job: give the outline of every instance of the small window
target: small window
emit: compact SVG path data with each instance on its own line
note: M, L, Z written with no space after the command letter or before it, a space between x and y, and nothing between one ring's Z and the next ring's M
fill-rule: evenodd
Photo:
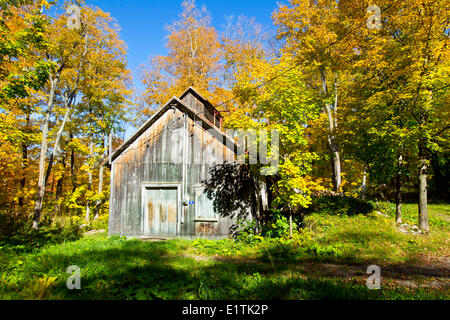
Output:
M195 199L195 216L196 218L205 219L218 219L218 214L214 211L213 204L213 200L209 199L206 192L204 192L204 187L202 186L198 186L200 187L194 187Z

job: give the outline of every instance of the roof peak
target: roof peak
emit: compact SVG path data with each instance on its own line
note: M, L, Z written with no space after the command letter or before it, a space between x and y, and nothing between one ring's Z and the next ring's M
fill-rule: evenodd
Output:
M211 104L205 97L200 94L198 90L191 86L189 86L185 91L179 98L181 100L190 92L194 94L198 98L201 100L204 100L201 102L209 102L207 103Z

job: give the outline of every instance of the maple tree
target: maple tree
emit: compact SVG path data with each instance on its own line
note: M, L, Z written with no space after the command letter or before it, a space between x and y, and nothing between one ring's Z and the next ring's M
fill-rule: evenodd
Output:
M48 44L43 36L48 27L49 21L42 13L43 8L48 7L47 1L1 1L0 6L2 8L0 16L0 56L1 60L0 65L0 79L1 83L0 98L0 102L2 105L6 103L8 99L15 99L27 97L30 89L39 90L45 83L48 75L53 65L45 59L34 55L34 51L45 48Z
M280 161L277 173L252 182L257 192L262 182L271 187L273 206L289 216L292 225L292 216L311 204L314 195L332 189L334 194L371 199L394 200L396 204L396 223L402 222L402 196L415 190L419 201L419 227L425 231L429 230L427 215L427 195L431 180L434 191L445 188L449 127L449 26L449 14L444 0L377 1L380 17L375 16L371 1L291 0L274 10L275 38L253 19L242 16L228 18L224 30L215 29L205 7L199 8L193 0L183 1L181 14L167 29L167 55L154 57L141 71L145 94L135 97L126 60L127 49L119 35L119 27L109 14L80 2L80 22L68 9L72 2L22 1L0 0L0 145L1 209L10 212L11 219L28 221L34 217L33 228L38 229L40 222L74 214L85 224L106 215L108 206L108 171L101 165L107 154L110 135L120 133L142 103L143 110L135 120L139 124L158 106L192 86L224 113L224 129L266 130L270 155L279 153ZM257 177L263 165L251 165L244 169ZM279 132L279 147L270 144L277 136L272 130ZM261 201L256 201L254 211L263 211ZM120 144L121 138L111 138L114 146Z
M89 192L82 193L89 211L89 203L95 203L96 218L98 218L101 204L105 203L103 166L97 166L105 155L105 142L108 134L122 130L117 125L125 118L125 108L132 93L130 89L130 74L126 67L126 48L119 36L119 30L110 15L98 9L92 9L86 6L81 7L81 20L77 29L70 26L72 17L66 13L58 14L53 18L44 14L42 9L48 7L45 1L32 5L24 1L11 7L3 22L6 38L2 38L3 54L11 59L2 66L2 100L13 106L5 115L1 139L6 139L8 148L2 148L2 152L9 152L9 168L1 173L10 176L10 186L15 196L12 200L12 208L17 201L22 208L25 199L31 200L33 183L37 183L36 200L34 204L33 228L38 229L44 202L44 196L51 186L52 193L56 184L55 209L59 214L64 198L70 202L71 195L63 195L66 175L67 147L70 151L70 170L73 192L80 196L80 191L88 185ZM83 170L83 166L77 168L75 164L77 156L84 158L79 160L88 163L87 180L77 187L77 171ZM99 167L97 193L92 190L93 179L92 168ZM30 153L36 152L38 144L40 152L38 163L30 159ZM22 66L28 66L33 71L15 76L15 70L27 70ZM84 141L75 136L86 137L87 146L93 151L85 154ZM63 11L71 4L67 2L62 4ZM36 64L46 67L42 70L32 66ZM100 148L94 148L94 143L98 144ZM78 123L72 122L72 117L76 119ZM32 38L37 34L37 39Z
M214 100L212 93L218 84L218 71L220 63L220 49L219 37L216 30L210 24L210 17L205 7L197 8L194 0L182 2L183 10L178 20L168 27L167 46L169 52L167 56L156 56L152 58L150 64L144 68L142 77L146 90L144 94L145 102L150 106L161 105L174 96L182 94L189 86L193 87L208 99Z
M42 10L48 7L47 1L1 1L0 34L0 107L2 120L0 127L0 139L2 143L1 158L4 162L0 174L3 182L2 207L8 204L9 208L20 215L24 213L23 207L30 191L24 188L33 168L30 164L29 155L29 149L36 140L35 131L36 121L30 116L35 108L36 100L35 91L41 89L45 85L49 72L53 69L53 64L44 58L34 55L35 51L44 49L49 45L43 35L49 27L49 21L46 16L42 14ZM17 204L20 210L15 210Z
M353 65L355 77L360 88L354 91L353 99L361 105L365 105L357 116L372 120L372 124L362 132L367 132L373 137L384 140L378 156L372 155L372 162L391 153L391 159L385 169L385 176L396 176L397 210L397 221L401 222L401 180L404 173L404 158L418 162L419 225L422 230L428 231L427 206L427 174L430 152L442 149L449 128L448 121L448 80L448 16L444 2L434 1L411 1L402 2L381 2L383 27L378 30L364 28L354 37L358 44L356 57ZM362 22L366 17L360 14L355 18ZM349 6L349 10L356 10Z
M338 125L339 89L340 73L345 71L348 64L348 58L353 50L352 45L347 41L343 41L348 35L344 17L340 14L339 3L327 0L311 1L301 1L291 0L288 5L281 5L274 14L274 22L278 29L277 37L284 41L283 51L290 53L294 61L302 67L302 73L309 74L309 87L315 91L317 96L322 97L323 110L328 119L327 132L327 144L331 155L332 175L332 180L335 192L339 192L341 187L341 149L338 142Z
M304 76L293 62L292 55L286 53L278 56L264 45L265 37L261 35L259 26L250 24L254 31L249 33L248 20L244 30L241 19L234 28L233 36L224 39L225 64L231 88L237 98L225 104L229 113L224 124L229 128L255 129L259 134L258 149L262 148L261 142L267 142L269 158L279 154L279 165L276 172L268 177L275 200L273 205L283 207L289 216L291 236L292 234L292 215L310 204L312 191L322 189L311 175L311 163L317 156L309 150L309 144L305 131L307 124L318 117L319 109L313 95L306 89ZM259 175L264 165L252 165L254 174ZM280 139L278 148L271 143L272 139ZM267 136L261 130L265 130Z

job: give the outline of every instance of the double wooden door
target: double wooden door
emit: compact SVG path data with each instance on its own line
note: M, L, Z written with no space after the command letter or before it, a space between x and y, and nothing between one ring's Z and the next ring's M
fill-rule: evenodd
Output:
M159 187L146 187L143 191L144 219L143 223L144 229L144 234L150 236L177 236L178 216L178 189L175 187Z

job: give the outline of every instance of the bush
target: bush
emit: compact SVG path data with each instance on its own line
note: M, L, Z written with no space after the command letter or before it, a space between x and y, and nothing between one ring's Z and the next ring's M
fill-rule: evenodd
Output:
M4 236L11 235L18 233L20 233L28 227L28 229L31 225L31 221L29 221L28 217L24 217L24 216L17 213L6 210L0 210L0 236Z
M275 210L271 220L262 226L262 236L272 238L276 238L288 236L290 227L288 218L280 213L280 211L276 211ZM298 229L299 225L298 220L299 220L298 216L294 216L292 225L294 233Z
M318 243L314 243L306 248L306 252L316 258L321 259L325 259L327 260L331 258L337 258L341 257L342 253L342 245L338 244L328 245L322 245Z
M246 243L249 244L254 242L258 239L254 238L258 235L258 230L257 221L253 219L254 220L248 220L244 218L240 218L238 217L235 224L232 228L231 234L233 238L238 242Z
M349 215L367 214L373 211L374 207L372 203L355 198L346 196L322 196L318 197L312 197L312 204L308 208L303 211L306 213L310 213L314 212L322 214L333 215Z
M8 247L16 251L29 252L48 244L55 244L67 241L73 241L78 240L81 236L81 231L78 225L70 223L60 224L62 223L56 223L50 226L43 226L38 230L32 230L29 225L27 229L23 229L18 233L11 235L0 234L0 246L4 247Z

